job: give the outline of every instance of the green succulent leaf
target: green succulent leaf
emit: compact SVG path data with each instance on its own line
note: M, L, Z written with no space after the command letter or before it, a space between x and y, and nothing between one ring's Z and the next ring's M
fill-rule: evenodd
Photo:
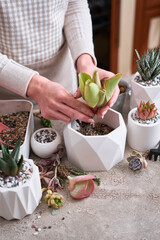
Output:
M94 83L88 83L90 84L86 84L84 90L84 98L88 105L93 108L96 106L99 100L99 87Z
M0 169L4 174L9 175L10 173L10 168L6 161L4 161L1 157L0 160Z
M97 107L102 106L104 106L106 103L106 94L105 90L100 90L99 93L99 100L97 104Z
M20 148L21 140L19 137L18 141L17 141L15 146L11 153L11 157L17 164L19 155Z
M116 87L118 84L122 76L121 74L116 74L116 75L108 79L106 79L104 86L106 90L106 96L107 102L110 100L116 88Z
M101 83L98 72L96 70L93 75L93 79L94 83L96 83L100 90L101 89L102 89Z
M1 145L2 153L4 161L8 162L9 160L9 155L8 151L2 143Z
M18 175L21 170L23 165L23 159L24 161L23 156L22 154L21 157L18 163L17 162L18 171L17 169L17 173Z
M84 96L84 87L87 80L90 79L92 81L91 77L89 77L91 76L85 73L81 73L78 75L79 79L79 82L80 90L83 98Z

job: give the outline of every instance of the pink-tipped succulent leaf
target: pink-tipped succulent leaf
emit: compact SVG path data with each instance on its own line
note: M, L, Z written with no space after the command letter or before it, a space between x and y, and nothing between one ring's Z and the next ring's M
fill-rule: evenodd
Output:
M140 119L145 120L153 118L155 116L157 109L155 108L155 104L153 103L154 104L150 104L149 100L147 103L141 101L140 105L138 106L137 107L137 112L140 118Z
M95 188L94 182L93 180L95 177L91 175L84 175L80 176L77 176L73 178L69 177L68 176L69 181L69 185L68 188L70 192L70 194L73 198L78 199L84 198L90 196L93 192Z

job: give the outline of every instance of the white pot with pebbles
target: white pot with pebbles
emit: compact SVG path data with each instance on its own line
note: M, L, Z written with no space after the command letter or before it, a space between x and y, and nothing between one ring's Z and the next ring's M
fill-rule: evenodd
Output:
M140 104L141 100L147 102L149 99L150 103L154 103L158 110L160 110L160 47L157 52L153 49L144 54L144 56L140 57L137 51L136 51L138 59L136 62L137 62L137 72L133 77L131 81L131 94L130 107L131 109L138 106Z
M38 167L34 164L32 160L28 159L23 160L22 154L19 160L20 140L18 140L16 145L14 149L10 152L7 145L4 147L2 144L2 158L0 158L0 216L8 220L15 219L21 219L27 215L32 214L38 205L40 201L42 194L41 190L41 186Z
M157 109L155 109L155 104L150 104L148 101L147 103L143 102L142 101L138 107L131 110L128 115L128 133L127 140L130 147L138 151L146 151L157 146L159 142L160 138L160 111L157 111Z
M39 129L32 134L31 141L31 146L34 153L41 158L48 158L56 151L58 146L61 142L61 137L57 130L56 130L52 128L42 128L40 129Z

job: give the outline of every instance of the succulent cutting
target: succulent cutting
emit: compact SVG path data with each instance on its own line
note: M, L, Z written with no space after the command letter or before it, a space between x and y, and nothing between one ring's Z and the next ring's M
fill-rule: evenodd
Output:
M0 169L5 176L14 176L18 175L22 168L23 160L23 156L22 154L19 160L19 153L20 149L21 139L19 138L14 148L10 153L9 150L8 142L5 147L2 143L1 145L2 153L2 158L0 158Z
M90 196L93 192L95 188L94 182L93 180L95 177L91 175L81 175L73 178L69 176L68 177L69 181L69 185L68 188L70 192L70 194L73 198L78 199L84 198Z
M135 171L138 170L142 169L143 168L147 168L148 164L144 157L138 152L134 150L127 159L127 160L129 163L129 168Z
M154 117L157 111L156 107L155 109L155 104L153 103L154 104L150 104L149 100L147 103L141 101L140 105L138 106L137 107L137 112L140 118L140 119L145 120L150 119Z
M160 47L156 52L156 49L154 48L150 50L149 50L140 57L140 56L137 50L135 50L136 54L138 58L138 60L136 60L137 66L137 70L141 76L143 80L143 81L147 81L155 79L160 73Z
M101 81L99 77L99 75L97 71L95 71L92 78L91 77L91 76L85 73L81 73L78 75L79 79L79 84L81 93L83 98L90 107L98 107L105 106L107 103L111 98L122 76L121 74L117 74L114 76L110 78L106 79L104 84L102 87Z

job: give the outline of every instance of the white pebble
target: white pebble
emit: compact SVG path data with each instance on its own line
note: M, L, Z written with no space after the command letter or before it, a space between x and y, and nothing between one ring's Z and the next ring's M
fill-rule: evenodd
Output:
M38 235L38 232L34 232L33 234L34 236Z
M41 232L41 228L38 228L38 232Z
M42 217L40 215L36 218L40 219Z

